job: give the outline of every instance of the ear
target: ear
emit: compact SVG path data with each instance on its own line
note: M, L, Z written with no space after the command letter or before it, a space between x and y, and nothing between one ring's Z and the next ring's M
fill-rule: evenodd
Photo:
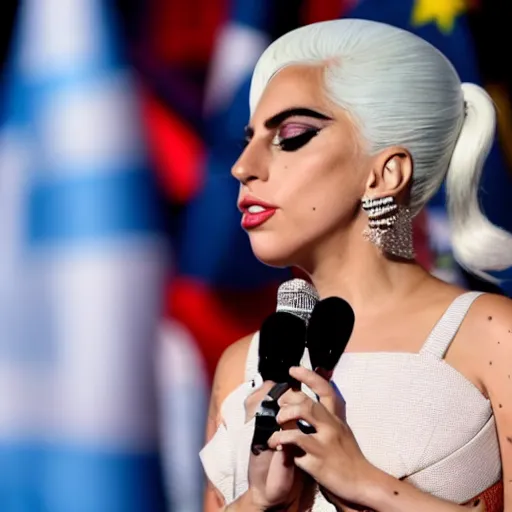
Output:
M378 154L374 159L371 171L366 184L365 196L375 198L393 196L399 200L404 198L408 193L413 171L413 162L410 153L405 149L401 147L390 147Z

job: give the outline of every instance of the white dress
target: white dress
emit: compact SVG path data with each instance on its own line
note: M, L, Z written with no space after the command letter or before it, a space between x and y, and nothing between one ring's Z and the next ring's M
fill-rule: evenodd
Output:
M469 292L456 298L432 331L419 353L388 352L344 353L336 367L332 378L345 399L347 420L365 457L375 466L388 473L440 498L459 503L465 503L500 480L502 468L496 426L490 401L467 379L444 360L445 354L472 303L481 293ZM245 423L244 399L254 391L250 383L257 375L259 336L254 334L247 357L245 382L233 391L222 404L221 413L223 422L214 436L199 454L208 478L224 497L227 505L248 489L247 474L250 447L255 420ZM313 508L314 512L332 512L336 509L318 493ZM309 358L306 350L302 364L310 368Z

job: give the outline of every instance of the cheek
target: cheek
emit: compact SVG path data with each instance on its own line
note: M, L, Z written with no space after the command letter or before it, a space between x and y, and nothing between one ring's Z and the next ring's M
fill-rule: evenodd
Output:
M296 230L300 234L306 238L314 238L318 235L335 230L347 224L353 217L353 210L352 203L344 200L343 195L339 190L333 187L329 189L311 187L308 191L307 200L303 202L297 202L289 212L285 219L286 223L290 223Z
M306 227L304 223L333 221L341 218L349 212L353 212L354 208L359 202L359 184L356 180L355 174L346 167L339 164L339 159L319 157L318 153L314 157L306 158L299 161L296 166L285 165L280 174L277 199L279 204L283 209L283 214L287 221L292 222L302 229Z

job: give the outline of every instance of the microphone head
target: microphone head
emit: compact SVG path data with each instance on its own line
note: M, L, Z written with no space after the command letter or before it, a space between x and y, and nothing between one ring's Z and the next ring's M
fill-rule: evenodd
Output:
M303 319L306 323L308 322L312 311L319 298L317 291L310 283L302 279L297 278L285 282L280 285L277 292L277 312L282 311L290 313Z
M354 327L355 317L352 307L345 300L338 297L329 297L318 302L312 312L307 330L307 345L313 370L319 367L331 372L338 362L351 336Z
M272 314L264 321L260 329L259 346L259 359L258 370L264 380L271 380L277 383L288 382L293 385L294 381L289 374L290 367L299 365L305 348L306 340L306 324L302 319L288 312L280 311Z

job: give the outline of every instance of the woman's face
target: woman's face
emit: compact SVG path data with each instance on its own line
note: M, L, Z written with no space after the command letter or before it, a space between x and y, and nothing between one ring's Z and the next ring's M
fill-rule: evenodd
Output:
M232 175L240 181L239 206L243 214L242 225L248 232L254 253L264 263L275 266L299 266L306 269L329 250L340 250L353 231L354 219L360 215L360 200L364 194L370 162L363 150L355 127L345 112L325 96L323 79L324 67L295 65L284 68L267 85L247 129L247 146L232 169Z

